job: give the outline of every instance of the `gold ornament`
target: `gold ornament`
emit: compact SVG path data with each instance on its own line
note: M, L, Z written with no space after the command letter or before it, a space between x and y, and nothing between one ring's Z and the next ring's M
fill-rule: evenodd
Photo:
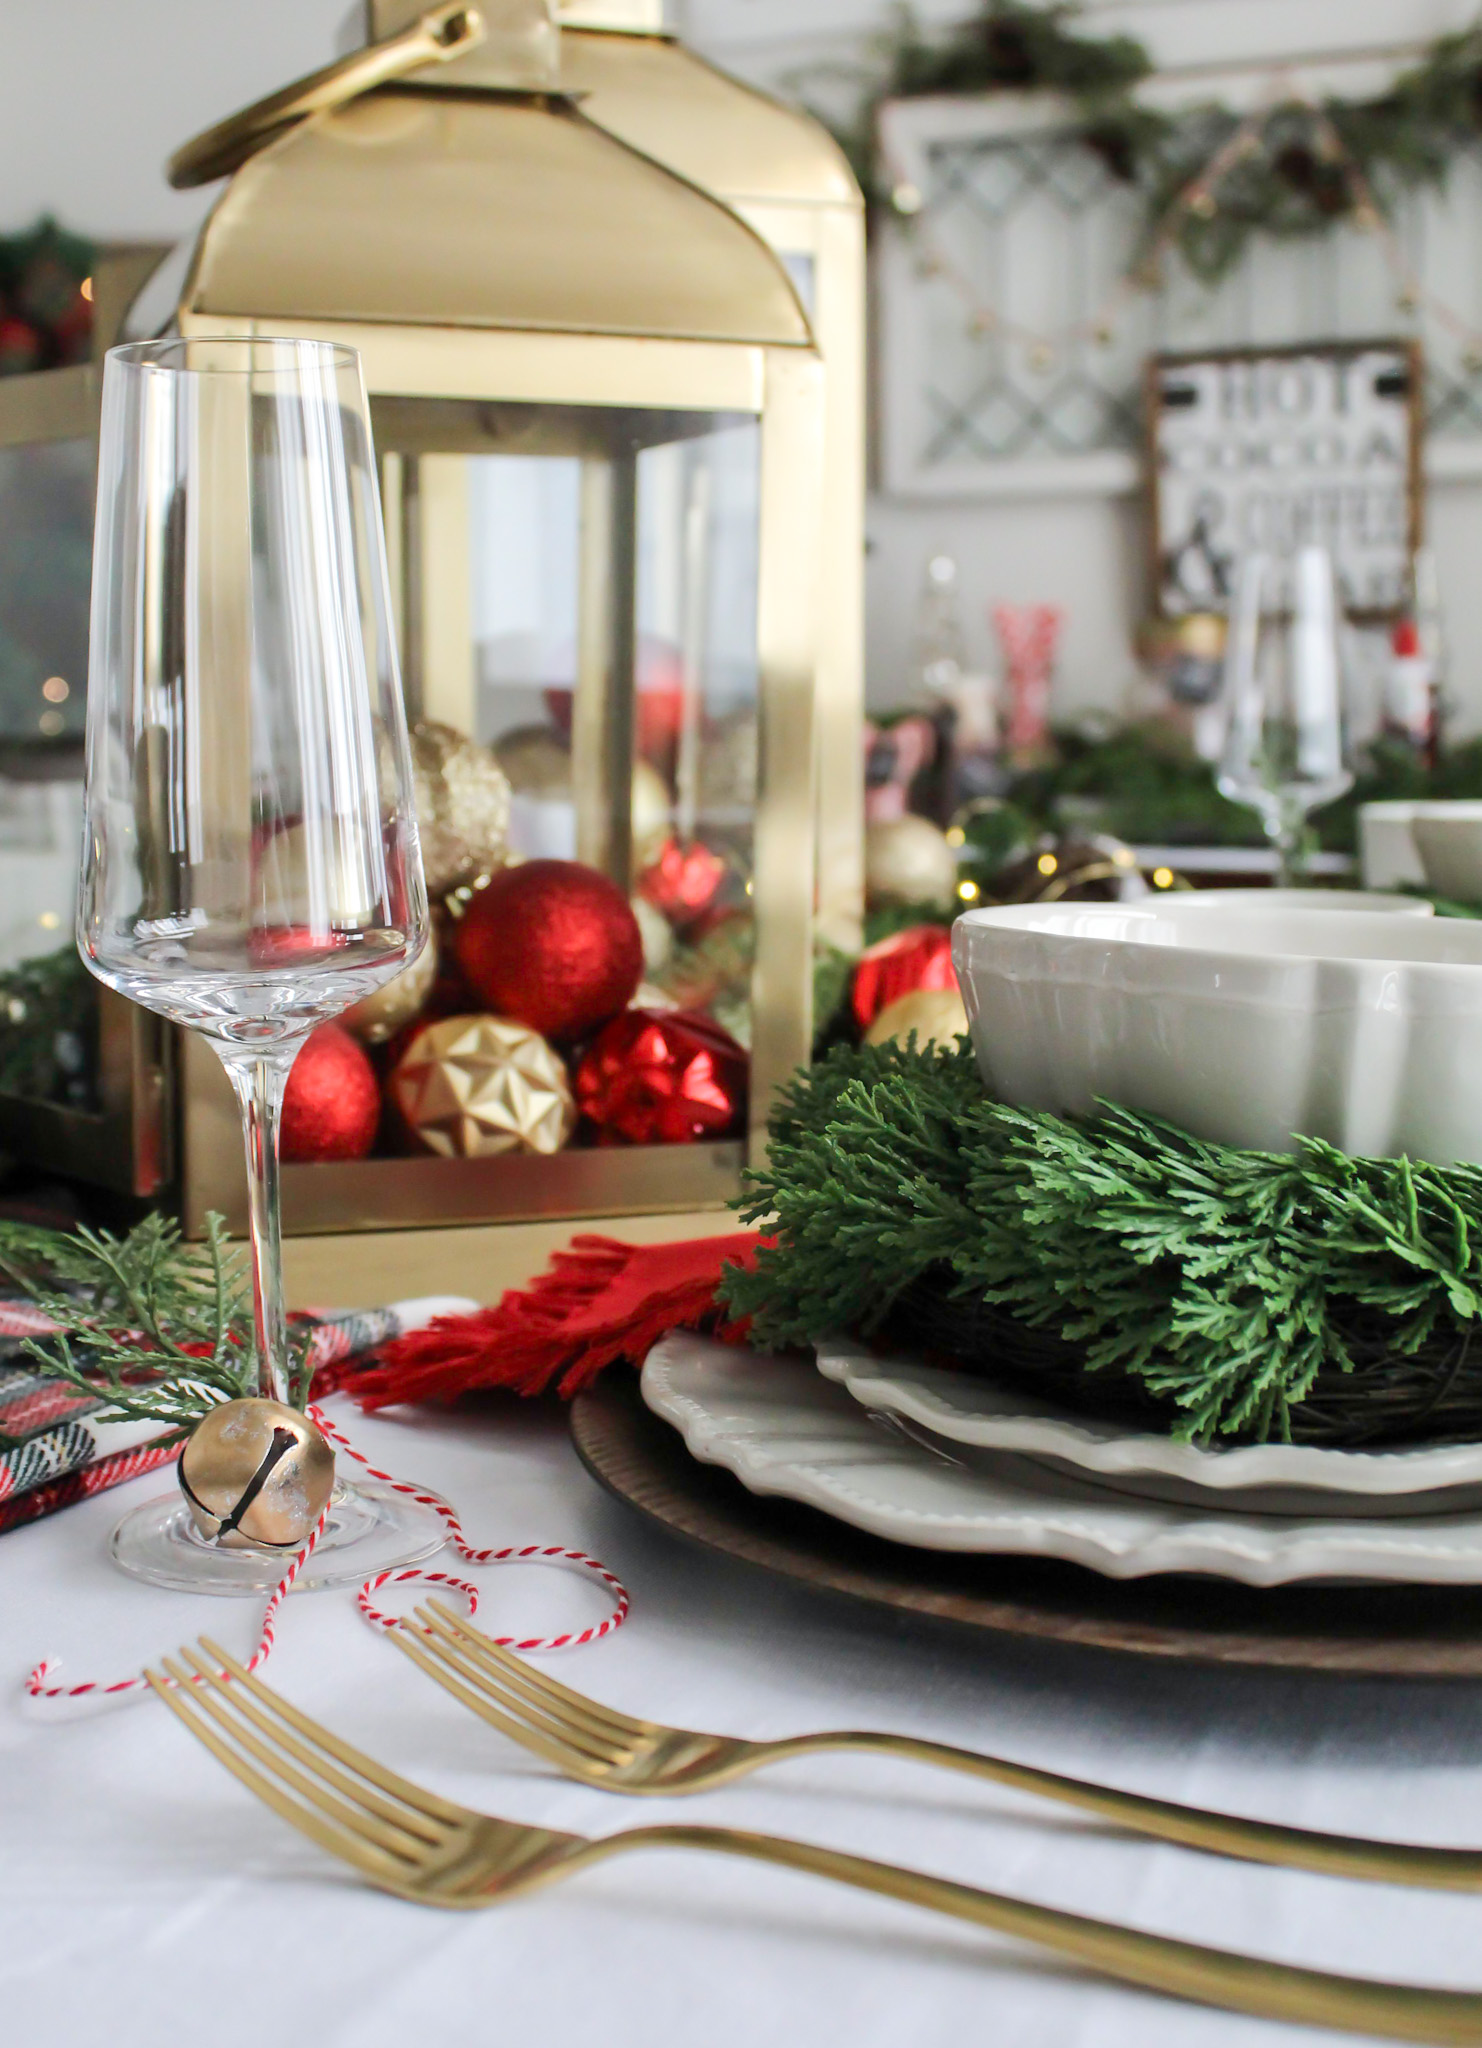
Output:
M418 1016L429 998L438 973L438 953L435 940L429 935L428 942L416 960L391 980L349 1008L337 1020L363 1042L369 1044L382 1044Z
M883 1008L866 1033L865 1043L872 1046L895 1042L904 1043L914 1031L918 1046L950 1045L969 1027L962 999L957 989L911 990Z
M427 1025L413 1038L391 1076L390 1096L408 1126L428 1150L446 1157L487 1157L512 1152L552 1154L564 1147L575 1127L576 1111L565 1064L542 1036L522 1025L486 1014L454 1016Z
M673 955L675 943L674 929L661 910L643 896L635 895L629 899L640 929L645 970L651 973L662 970Z
M957 861L944 833L931 821L908 813L898 819L877 822L866 827L865 878L867 899L872 906L949 902L956 895Z
M708 730L701 744L698 783L699 802L701 810L722 810L731 806L751 808L756 801L759 734L756 713L744 710L727 715Z
M304 1414L270 1399L250 1398L229 1401L208 1411L186 1443L178 1468L178 1481L199 1533L222 1548L295 1549L308 1538L328 1502L334 1485L334 1452L320 1431Z
M411 730L415 804L429 894L437 898L461 883L503 866L506 857L511 795L509 781L494 752L444 724L423 721Z
M647 760L640 758L634 762L631 801L632 858L635 871L642 872L656 860L673 831L673 808L670 790L662 774Z
M255 896L269 925L283 923L321 929L328 925L352 928L372 922L378 909L379 883L373 879L369 862L356 859L354 843L313 846L302 822L285 826L268 837L256 859Z
M575 857L575 820L570 748L560 734L548 727L521 727L503 736L494 751L514 793L540 804L563 805L572 809L571 836L566 848L547 843L539 849L544 855ZM640 757L634 761L631 790L631 827L634 870L640 871L653 863L672 831L672 798L666 780L651 763Z
M572 789L570 749L560 735L547 726L536 725L516 728L506 733L495 743L494 752L513 792L539 800L570 802Z

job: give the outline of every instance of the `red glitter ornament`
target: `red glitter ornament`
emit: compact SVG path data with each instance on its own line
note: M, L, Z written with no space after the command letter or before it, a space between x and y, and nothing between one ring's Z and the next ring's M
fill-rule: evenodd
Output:
M302 1047L290 1071L280 1129L281 1156L285 1162L317 1162L363 1158L370 1152L376 1137L381 1111L380 1089L372 1062L357 1040L341 1026L331 1023L317 1027Z
M596 1128L599 1144L686 1143L729 1136L744 1123L748 1072L748 1055L731 1035L706 1016L693 1012L656 1012L634 1008L615 1018L604 1028L579 1065L576 1077L577 1106Z
M624 1009L642 979L643 951L639 926L627 899L611 880L581 863L546 859L505 868L472 897L453 934L458 967L481 1003L495 1015L524 1024L552 1041L571 1040Z
M957 984L952 962L950 931L938 924L920 924L901 931L864 950L856 965L851 992L853 1013L861 1032L867 1031L882 1011L903 995L917 991L955 989Z
M664 914L679 929L693 922L711 906L726 872L726 862L700 841L683 848L672 838L665 842L658 856L639 878L638 892Z

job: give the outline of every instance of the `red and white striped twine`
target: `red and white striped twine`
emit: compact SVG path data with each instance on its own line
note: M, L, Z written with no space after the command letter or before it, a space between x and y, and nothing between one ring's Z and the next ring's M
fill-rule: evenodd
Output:
M614 1574L598 1560L583 1551L552 1545L528 1545L479 1550L469 1546L455 1510L441 1497L397 1479L372 1465L314 1403L308 1412L326 1436L366 1470L367 1476L382 1482L434 1512L444 1521L451 1545L467 1563L478 1566L506 1562L548 1563L593 1574L613 1593L615 1605L600 1624L550 1637L494 1637L501 1646L527 1651L543 1651L579 1647L605 1637L621 1626L631 1608L628 1593ZM398 1625L397 1617L386 1615L375 1606L371 1596L387 1585L417 1581L448 1586L460 1591L468 1598L470 1615L477 1610L478 1592L473 1583L450 1574L413 1567L390 1568L373 1576L362 1585L356 1601L366 1620L387 1629Z
M599 1624L549 1637L494 1637L501 1646L524 1651L544 1651L578 1647L601 1639L620 1627L630 1611L630 1597L619 1579L598 1560L581 1551L554 1545L527 1545L477 1551L468 1544L454 1509L439 1496L374 1467L315 1403L307 1411L327 1438L364 1468L368 1475L434 1512L444 1521L450 1543L467 1563L478 1566L507 1562L545 1563L593 1574L614 1595L614 1606ZM390 1567L368 1578L357 1593L357 1605L368 1622L383 1628L397 1627L399 1619L376 1608L372 1596L387 1585L418 1582L456 1589L467 1598L470 1616L477 1610L478 1591L474 1583L446 1572L410 1567ZM258 1642L246 1666L250 1672L266 1661L274 1645L276 1615L319 1543L329 1512L328 1506L267 1600ZM30 1697L51 1699L120 1695L147 1690L147 1680L138 1675L110 1683L91 1681L70 1685L48 1685L55 1662L45 1658L30 1672L25 1688Z

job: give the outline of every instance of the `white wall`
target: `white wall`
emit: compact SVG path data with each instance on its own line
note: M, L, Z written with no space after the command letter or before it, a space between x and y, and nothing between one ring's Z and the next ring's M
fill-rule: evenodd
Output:
M1144 520L1137 500L1110 496L1004 501L915 502L876 494L871 501L867 595L869 695L877 707L900 701L909 685L914 617L924 561L942 548L958 560L971 653L977 665L996 668L997 652L987 615L1001 598L1056 601L1068 615L1054 699L1059 716L1094 707L1119 709L1137 676L1131 643L1144 588ZM1472 23L1476 0L1086 0L1082 13L1089 32L1129 31L1145 43L1175 93L1251 94L1281 65L1317 91L1374 92L1431 37ZM816 99L830 93L829 69L867 61L869 37L890 22L889 0L679 0L685 32L726 67L771 87L794 82L802 71ZM1457 730L1482 728L1482 485L1432 482L1427 514L1452 648L1451 691L1458 704ZM919 0L917 17L927 22L961 18L960 0Z
M123 239L169 238L189 231L210 195L170 193L161 168L174 146L212 121L332 57L352 0L0 0L0 228L19 228L45 209L93 236ZM877 705L896 701L906 688L916 594L925 557L945 545L960 561L975 653L985 663L992 655L986 608L1002 596L1055 599L1069 612L1058 702L1064 710L1119 703L1132 671L1130 641L1141 556L1140 513L1132 502L1108 499L920 505L877 498L871 506L868 587L870 693ZM1471 20L1475 0L1092 0L1085 13L1096 31L1128 27L1175 70L1285 57L1313 77L1312 52L1355 53L1341 68L1348 89L1365 89L1424 39ZM671 0L671 13L691 41L718 60L756 80L776 85L807 66L856 63L893 11L891 0ZM1468 483L1434 488L1431 519L1467 726L1482 723L1482 489ZM963 12L963 0L917 0L922 21L948 21Z
M26 226L44 211L93 237L126 240L168 239L183 234L203 215L210 194L170 192L162 167L176 146L203 128L288 81L328 62L351 0L0 0L0 231Z

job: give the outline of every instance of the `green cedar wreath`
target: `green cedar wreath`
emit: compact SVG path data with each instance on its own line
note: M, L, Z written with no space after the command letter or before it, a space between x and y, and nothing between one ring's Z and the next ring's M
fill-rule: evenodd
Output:
M722 1298L762 1345L801 1346L834 1332L878 1333L1071 1406L1198 1442L1284 1440L1341 1446L1430 1441L1482 1431L1482 1168L1350 1157L1315 1139L1286 1156L1202 1142L1163 1122L1106 1104L1085 1120L1015 1109L988 1098L965 1038L949 1051L839 1046L785 1090L772 1120L769 1161L752 1173L747 1218L766 1221L778 1240L749 1273L729 1268Z

